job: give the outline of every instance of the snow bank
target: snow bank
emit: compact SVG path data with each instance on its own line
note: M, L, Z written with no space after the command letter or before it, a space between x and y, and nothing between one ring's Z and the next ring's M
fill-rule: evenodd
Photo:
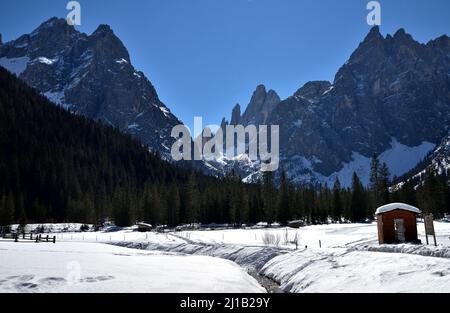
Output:
M281 283L281 288L286 292L322 292L329 293L333 292L368 293L395 292L448 292L450 288L450 260L412 255L354 251L350 252L345 249L308 249L299 252L281 255L273 259L262 269L261 273Z
M266 291L256 281L237 265L232 262L222 259L203 256L184 256L148 251L133 250L109 245L90 243L63 243L51 244L17 243L0 241L0 292L35 292L50 293L54 292L97 293L163 292L180 293L258 293Z
M397 245L358 245L352 248L352 250L363 251L379 252L392 253L401 253L408 254L425 256L434 257L446 258L450 259L450 247L446 246L439 246L437 247L429 245L428 246L424 245L402 244Z
M117 242L113 244L123 247L154 251L159 251L175 253L180 253L188 255L198 255L215 257L232 261L243 267L249 271L258 271L271 259L283 253L280 249L268 247L253 246L223 245L213 245L189 243L175 244L168 245L166 244L146 242Z

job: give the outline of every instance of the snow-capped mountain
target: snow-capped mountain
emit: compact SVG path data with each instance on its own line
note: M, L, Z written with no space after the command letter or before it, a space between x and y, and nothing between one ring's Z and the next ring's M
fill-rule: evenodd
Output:
M444 176L448 178L450 173L450 134L441 141L441 142L431 153L415 167L407 173L398 179L393 187L395 189L397 189L405 184L405 182L412 182L415 186L419 186L424 180L428 172L430 172L438 176Z
M90 35L78 32L63 19L52 18L41 25L30 34L26 34L11 42L0 44L0 65L8 69L55 103L74 112L96 120L100 120L136 137L151 148L168 157L173 140L170 135L172 127L181 123L159 99L154 87L144 74L133 67L127 50L108 25L100 25L96 31Z
M381 36L378 27L374 27L344 65L338 71L333 82L315 81L307 83L292 96L278 103L274 101L265 120L267 124L280 125L280 142L281 164L291 179L298 183L312 182L332 184L337 176L344 186L349 186L354 170L358 173L363 182L368 183L371 157L375 154L388 164L393 175L400 176L413 168L431 151L439 144L450 128L450 37L443 36L424 44L417 42L401 28L393 35ZM264 116L269 111L255 111L252 105L253 99L247 110L253 113L244 113L245 121L260 121L259 116ZM242 171L248 174L247 181L261 175L247 162L241 164ZM239 106L234 109L231 124L241 120Z

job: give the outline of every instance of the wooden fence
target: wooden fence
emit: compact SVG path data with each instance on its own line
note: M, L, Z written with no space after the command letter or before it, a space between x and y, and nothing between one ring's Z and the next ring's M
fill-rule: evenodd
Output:
M22 232L24 233L4 233L2 234L2 238L7 239L11 239L15 241L13 242L26 241L33 241L37 243L42 242L51 242L56 243L56 236L50 237L49 235L43 236L42 234L38 234L28 233Z

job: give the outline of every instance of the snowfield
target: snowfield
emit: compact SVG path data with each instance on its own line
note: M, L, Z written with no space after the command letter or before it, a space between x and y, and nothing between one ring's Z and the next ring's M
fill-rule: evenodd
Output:
M347 292L353 293L418 292L450 292L450 260L438 258L389 253L348 251L344 249L327 249L309 249L289 254L285 254L277 257L268 262L261 272L267 276L281 283L281 287L284 291L297 293L304 292L320 292L324 293Z
M42 291L109 292L113 291L134 292L256 292L265 291L261 284L269 291L306 292L450 292L450 223L435 222L438 245L378 245L376 224L334 224L303 227L299 229L286 228L191 231L160 233L139 233L130 228L117 231L101 232L72 232L56 233L57 245L23 243L19 244L0 242L0 291ZM82 274L77 285L68 285L66 267L73 260L81 264ZM53 229L76 230L77 223L63 226L52 226ZM425 243L424 224L418 222L419 238ZM278 244L268 244L263 241L269 235L277 239ZM46 278L57 278L56 287L49 287ZM248 275L246 271L253 275L258 281ZM297 251L294 241L297 237Z
M181 292L194 293L258 293L266 291L256 281L237 265L230 261L204 256L189 256L169 254L164 254L160 252L135 250L110 245L91 243L62 243L52 244L42 243L38 244L23 242L16 243L0 241L0 292L38 292L53 293L57 292L96 293L132 292L139 293Z

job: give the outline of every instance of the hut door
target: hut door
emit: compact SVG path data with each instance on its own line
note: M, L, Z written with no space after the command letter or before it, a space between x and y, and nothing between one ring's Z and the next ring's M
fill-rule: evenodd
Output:
M395 238L397 242L404 242L406 241L405 234L405 226L404 219L396 219L394 220L395 228Z

